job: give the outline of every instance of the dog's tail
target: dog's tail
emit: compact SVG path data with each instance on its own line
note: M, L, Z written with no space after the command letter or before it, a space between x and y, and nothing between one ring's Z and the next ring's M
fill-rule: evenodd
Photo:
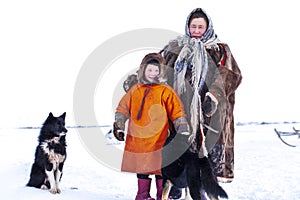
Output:
M204 190L210 198L211 199L218 199L218 197L219 197L223 198L228 199L228 196L224 189L216 182L212 183L214 182L209 183L207 182L205 183L203 183L203 188Z
M215 176L212 171L212 170L211 166L207 157L200 159L201 180L203 189L211 199L218 199L218 197L224 198L228 199L228 196L224 189L219 185Z

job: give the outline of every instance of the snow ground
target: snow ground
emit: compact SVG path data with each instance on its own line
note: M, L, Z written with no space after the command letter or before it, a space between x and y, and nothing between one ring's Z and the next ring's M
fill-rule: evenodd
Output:
M123 173L110 169L96 161L83 146L78 136L76 129L69 129L67 136L67 148L68 156L65 165L61 184L62 194L53 195L50 192L24 186L28 182L31 166L34 158L34 154L37 143L38 129L0 129L0 150L1 154L0 165L0 177L1 199L20 200L61 200L74 200L78 199L97 200L101 199L110 200L120 199L121 200L130 200L134 199L136 191L136 178L134 174ZM282 130L292 130L292 127L300 128L300 124L285 124L253 125L236 126L235 143L235 180L229 184L221 184L229 195L229 199L236 200L247 200L286 199L293 200L300 199L300 175L299 171L300 167L300 147L293 148L285 145L279 140L273 130L275 128ZM155 196L155 186L153 182L151 191L151 195ZM295 139L295 141L300 143L300 139Z

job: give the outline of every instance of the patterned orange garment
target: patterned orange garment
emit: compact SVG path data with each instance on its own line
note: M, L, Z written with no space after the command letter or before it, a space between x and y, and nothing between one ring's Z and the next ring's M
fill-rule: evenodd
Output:
M141 84L135 84L122 98L115 112L121 113L129 119L124 152L121 170L124 171L145 174L161 174L161 151L168 135L169 120L173 121L181 117L185 116L183 106L179 98L172 88L164 84L155 84L151 85ZM146 90L149 90L143 106L141 118L137 118L142 102Z

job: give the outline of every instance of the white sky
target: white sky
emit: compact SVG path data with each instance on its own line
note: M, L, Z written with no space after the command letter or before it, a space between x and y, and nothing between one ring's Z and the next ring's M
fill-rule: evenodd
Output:
M300 18L297 1L292 0L278 1L263 1L259 0L245 1L235 0L205 1L195 0L183 1L161 0L143 1L139 0L83 1L44 1L36 0L20 1L12 0L10 1L1 1L0 6L0 89L1 93L0 108L0 127L7 126L24 126L39 125L46 117L51 110L56 116L67 110L67 119L71 118L73 110L73 92L77 76L83 64L87 58L98 46L115 36L124 32L144 28L160 28L178 32L183 34L186 17L196 7L203 7L212 18L215 30L221 41L228 43L239 65L243 75L243 81L236 94L235 121L300 121L300 109L298 105L298 62L299 58L298 53L300 42L297 38L300 33L299 27L295 26ZM129 72L135 64L141 61L141 52L137 52L136 60L134 52L114 62L127 68ZM109 95L110 87L101 97L95 93L95 101L100 102L99 98L111 100ZM105 117L108 121L112 118L100 109L96 113L98 118L104 117L101 113L105 113ZM95 109L102 107L95 103Z

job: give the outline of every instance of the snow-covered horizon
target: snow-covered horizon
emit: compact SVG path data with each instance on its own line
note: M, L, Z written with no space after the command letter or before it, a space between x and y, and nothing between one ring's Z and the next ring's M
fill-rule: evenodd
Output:
M268 125L295 125L300 124L300 121L237 121L239 122L235 122L235 126L242 126L255 125L259 126ZM65 126L70 129L91 128L99 128L112 127L112 123L100 124L74 124L76 123L67 125ZM0 131L2 129L39 129L42 127L42 123L38 123L40 124L30 124L18 126L19 125L13 125L8 127L6 126L0 127Z

